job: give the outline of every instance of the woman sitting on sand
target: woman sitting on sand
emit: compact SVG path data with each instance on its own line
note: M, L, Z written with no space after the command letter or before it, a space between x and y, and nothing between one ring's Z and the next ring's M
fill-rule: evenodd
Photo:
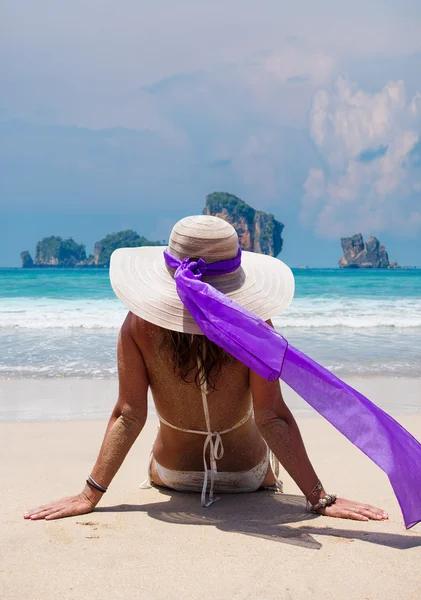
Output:
M294 291L293 275L285 264L275 258L239 251L237 232L226 222L210 215L185 218L174 226L167 251L157 247L119 249L112 256L110 275L114 291L130 311L121 329L118 346L119 397L109 421L97 461L81 493L28 511L24 518L49 520L88 513L94 510L145 424L147 416L147 394L150 387L161 424L153 448L150 465L150 481L155 485L182 491L202 492L202 502L206 507L216 500L214 493L251 491L281 485L272 467L271 452L299 486L312 511L329 516L361 520L389 518L381 509L326 493L308 457L297 425L282 397L278 377L293 371L291 348L273 329L269 319L289 307ZM277 357L273 345L284 349ZM339 389L336 377L333 389Z

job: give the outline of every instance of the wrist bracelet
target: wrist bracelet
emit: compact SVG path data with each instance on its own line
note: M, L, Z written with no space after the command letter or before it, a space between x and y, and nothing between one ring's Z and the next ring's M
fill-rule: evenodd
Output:
M307 499L307 503L309 512L312 512L317 513L320 508L325 508L332 505L336 502L337 496L338 495L334 493L331 493L327 494L323 497L319 499L317 503L313 506Z
M86 481L86 482L90 487L95 489L103 493L107 492L107 488L105 488L99 484L98 484L90 475Z
M313 495L316 496L317 496L317 492L323 489L322 483L319 479L316 484L312 489L306 496L306 499L309 503L309 496Z

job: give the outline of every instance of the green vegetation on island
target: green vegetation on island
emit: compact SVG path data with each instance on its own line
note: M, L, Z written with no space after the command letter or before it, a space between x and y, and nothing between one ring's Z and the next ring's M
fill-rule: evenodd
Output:
M28 251L21 252L22 268L53 267L58 268L109 267L111 255L117 248L149 246L166 246L166 241L151 241L131 229L109 234L94 244L93 254L87 256L85 245L76 243L73 238L63 239L57 235L44 238L37 243L34 261ZM283 240L281 236L284 225L275 219L274 215L256 210L234 195L222 192L208 195L203 213L220 217L231 223L238 233L240 246L245 250L275 256L281 252Z
M104 238L98 242L95 243L94 250L94 264L100 266L109 266L110 258L113 251L119 248L130 247L153 246L161 246L166 245L166 242L150 241L146 238L137 234L134 230L125 230L120 232L109 234Z
M262 211L256 210L234 195L222 192L217 192L207 196L205 208L203 212L210 215L217 216L226 220L235 228L239 236L240 247L245 250L261 253L272 256L276 256L281 252L283 243L282 236L284 225L275 219L274 215Z
M35 258L33 261L29 252L25 251L20 254L23 268L50 267L62 268L85 267L94 267L103 268L109 266L110 259L112 252L116 249L124 247L157 246L164 246L167 242L153 241L149 241L144 237L138 235L134 230L126 230L120 232L109 234L99 241L94 244L94 255L86 256L86 249L84 244L79 244L71 238L65 240L58 236L52 236L44 238L37 243Z
M37 243L34 262L34 266L40 265L55 266L59 265L66 268L71 267L86 260L86 250L84 245L76 243L72 238L65 240L58 236L50 236L43 239Z
M254 218L255 212L257 211L235 195L223 192L216 192L208 195L206 198L206 206L205 211L209 211L212 215L226 211L232 221L239 221L241 218L250 223Z

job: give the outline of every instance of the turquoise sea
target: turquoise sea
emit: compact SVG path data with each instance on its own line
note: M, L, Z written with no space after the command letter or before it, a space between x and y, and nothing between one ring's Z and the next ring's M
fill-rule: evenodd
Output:
M274 325L291 343L338 374L408 376L421 376L421 270L364 270L310 269L295 271L296 295L288 311L274 318ZM114 296L109 281L107 270L27 270L17 269L0 269L0 377L41 378L62 377L85 378L113 378L117 376L115 354L118 330L125 316L125 309Z

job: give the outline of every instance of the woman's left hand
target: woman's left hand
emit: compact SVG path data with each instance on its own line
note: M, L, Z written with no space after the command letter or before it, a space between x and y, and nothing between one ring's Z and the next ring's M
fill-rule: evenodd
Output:
M92 512L94 510L98 500L94 500L90 498L83 492L75 496L67 497L38 507L28 511L24 515L24 519L37 520L42 519L49 520L85 514Z
M387 520L388 516L386 512L379 508L367 504L363 504L343 498L337 498L336 502L330 506L316 511L320 514L332 517L343 518L362 521L375 520Z

